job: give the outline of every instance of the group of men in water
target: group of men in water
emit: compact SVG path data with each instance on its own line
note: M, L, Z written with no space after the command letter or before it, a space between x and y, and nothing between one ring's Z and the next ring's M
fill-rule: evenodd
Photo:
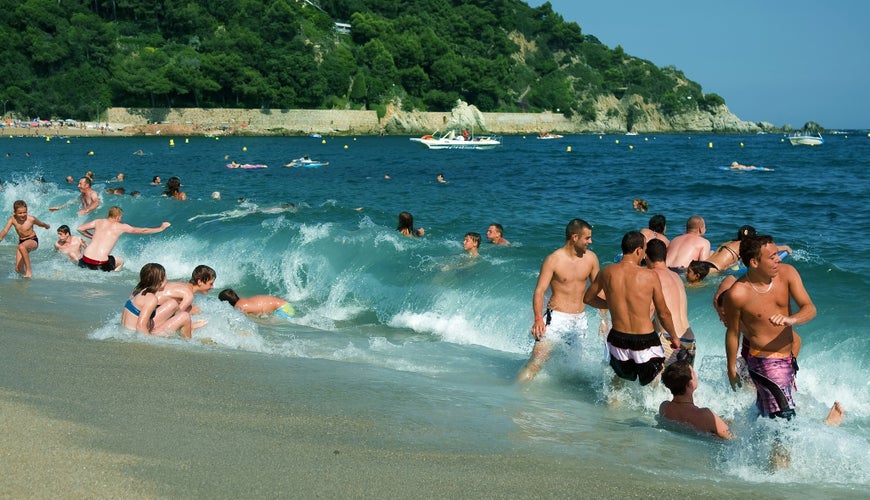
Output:
M646 231L628 231L621 240L622 258L602 268L596 255L589 248L592 242L592 225L576 218L566 224L564 245L544 258L532 298L533 324L530 331L535 340L530 359L518 374L518 381L526 382L534 379L556 344L571 337L583 337L588 326L585 305L600 309L610 366L616 378L648 385L660 376L674 397L660 406L661 417L683 423L698 431L729 439L732 435L728 425L709 408L697 408L692 397L698 383L694 369L695 337L688 320L686 292L682 276L691 262L709 260L711 244L703 235L706 229L703 217L690 217L684 234L667 241L663 216L654 216ZM754 229L745 225L738 241L725 243L734 255L746 268L745 275L725 278L716 293L714 303L726 328L726 371L733 391L741 385L742 378L737 369L738 350L743 336L741 354L757 391L756 405L760 416L790 419L796 414L793 392L800 340L792 327L812 321L817 311L795 267L781 262L780 249L769 235L756 235ZM825 422L838 426L844 413L837 402ZM548 289L551 295L545 308L544 299ZM791 311L790 302L798 309Z

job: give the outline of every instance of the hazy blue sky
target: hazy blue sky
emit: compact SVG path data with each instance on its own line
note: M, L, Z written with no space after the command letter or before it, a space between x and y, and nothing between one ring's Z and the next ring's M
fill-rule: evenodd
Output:
M627 54L650 61L659 67L673 65L702 86L704 93L715 93L724 98L730 110L743 120L770 122L778 126L789 124L798 129L811 119L826 128L870 128L870 0L825 1L815 0L733 0L713 2L705 0L625 0L619 1L551 0L550 4L565 20L579 23L583 33L594 35L611 49L620 44ZM528 5L539 6L543 1L531 0Z

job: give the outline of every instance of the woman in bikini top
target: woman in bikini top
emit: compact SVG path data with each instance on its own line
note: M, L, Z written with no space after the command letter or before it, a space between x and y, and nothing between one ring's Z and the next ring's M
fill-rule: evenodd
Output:
M140 272L140 281L125 303L122 313L121 322L124 327L135 330L145 334L153 334L154 320L158 304L156 292L164 288L166 283L165 269L160 264L150 263L143 266Z

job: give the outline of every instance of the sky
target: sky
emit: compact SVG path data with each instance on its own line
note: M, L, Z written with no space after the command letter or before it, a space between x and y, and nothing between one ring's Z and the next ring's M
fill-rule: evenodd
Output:
M734 0L712 2L708 0L625 0L619 1L549 0L553 10L567 21L577 23L584 34L593 35L610 48L620 45L628 55L648 60L659 67L674 66L700 85L704 93L715 93L722 97L730 110L742 120L799 128L811 120L828 129L870 129L870 2L863 0L810 1ZM540 0L526 0L533 7L543 4Z

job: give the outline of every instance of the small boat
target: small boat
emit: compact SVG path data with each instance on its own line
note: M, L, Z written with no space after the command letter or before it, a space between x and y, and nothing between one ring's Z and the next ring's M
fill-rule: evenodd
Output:
M243 164L235 162L230 162L232 163L226 164L226 168L235 169L239 168L244 169L263 169L267 168L267 165L261 164Z
M329 163L311 159L307 156L293 160L289 163L284 165L284 167L293 168L297 167L310 168L318 168L324 166L328 166Z
M457 135L454 130L440 136L434 135L425 135L419 138L410 138L411 142L416 142L430 149L451 149L484 150L492 149L500 145L501 141L494 136L467 136L464 134Z
M819 132L814 134L807 132L795 132L794 134L788 137L791 144L794 145L803 145L814 146L821 145L825 142Z
M545 140L550 139L559 139L563 138L563 135L551 133L552 132L541 132L537 137L537 139L541 139Z

